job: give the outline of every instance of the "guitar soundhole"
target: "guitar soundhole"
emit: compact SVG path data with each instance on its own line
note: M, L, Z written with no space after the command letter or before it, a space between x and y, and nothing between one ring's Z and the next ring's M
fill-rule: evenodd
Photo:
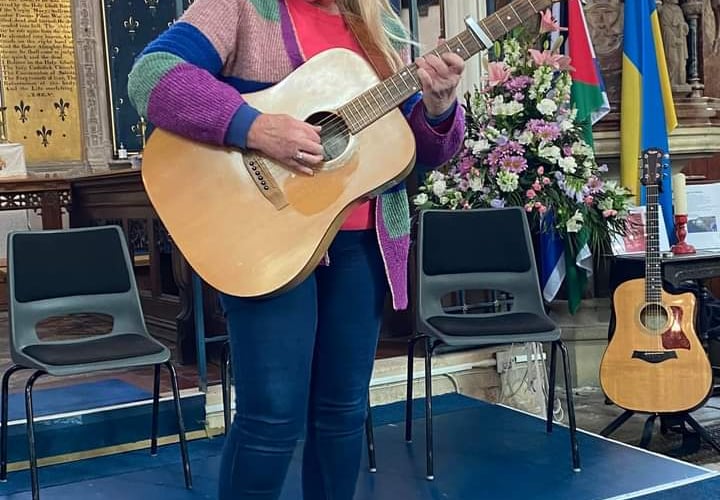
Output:
M327 162L335 159L341 156L347 148L350 140L350 132L343 118L335 114L328 112L319 112L308 117L306 121L313 125L319 125L322 129L320 133L322 144L324 148L324 160Z
M669 316L666 310L662 305L656 304L647 304L642 310L640 316L641 323L650 331L655 331L659 333L663 332L667 325Z

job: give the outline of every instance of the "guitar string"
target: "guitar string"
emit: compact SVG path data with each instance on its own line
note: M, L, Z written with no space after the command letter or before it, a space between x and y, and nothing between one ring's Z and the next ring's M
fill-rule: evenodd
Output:
M374 121L373 114L381 116L395 107L380 106L381 112L369 112L368 109L372 107L368 97L373 98L378 105L381 101L372 93L377 91L379 85L352 99L357 102L362 98L369 106L358 105L354 108L360 119L347 120L341 116L333 114L317 122L317 126L330 126L328 130L320 132L328 139L327 146L334 146L343 141L345 137L344 133L347 129L364 125L368 122ZM453 52L460 49L465 51L465 57L470 57L471 53L466 47L472 40L470 33L465 32L449 42L430 52L439 55L446 52ZM415 74L417 67L414 63L407 66L400 72L382 82L388 92L390 97L396 99L400 97L395 95L388 85L392 78L397 80L398 75L409 72L413 84L418 84ZM400 77L401 83L405 86L407 92L411 89L404 77ZM387 105L387 100L380 91L378 95ZM397 90L402 93L402 89L393 81ZM351 122L349 128L347 121ZM466 38L464 43L462 37Z

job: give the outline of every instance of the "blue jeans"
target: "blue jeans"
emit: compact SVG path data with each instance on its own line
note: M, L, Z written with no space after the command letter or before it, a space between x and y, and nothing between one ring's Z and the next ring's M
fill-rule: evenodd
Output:
M267 299L243 299L221 295L231 341L232 364L236 390L236 413L226 441L221 462L219 500L275 499L279 497L297 441L305 433L302 474L303 500L349 500L353 497L361 460L368 388L375 356L385 298L388 290L383 263L374 230L362 231L341 231L329 249L330 266L319 266L309 278L295 288L279 296Z

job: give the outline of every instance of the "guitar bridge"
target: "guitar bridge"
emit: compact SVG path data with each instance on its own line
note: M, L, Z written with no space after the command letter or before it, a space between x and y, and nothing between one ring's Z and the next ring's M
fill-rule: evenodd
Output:
M277 184L274 178L262 159L256 155L250 154L245 157L244 162L250 176L253 180L259 191L277 210L281 210L289 205L282 191Z
M677 354L674 350L660 351L644 351L634 350L632 356L632 358L640 359L646 362L655 364L663 362L668 360L677 358Z

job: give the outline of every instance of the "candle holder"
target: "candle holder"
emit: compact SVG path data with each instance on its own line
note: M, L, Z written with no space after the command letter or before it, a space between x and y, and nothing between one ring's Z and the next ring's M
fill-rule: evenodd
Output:
M675 231L677 238L677 244L673 245L671 249L672 253L677 255L684 254L694 254L696 251L694 246L688 244L685 240L687 233L687 226L688 216L685 214L676 214L674 217L675 227Z

